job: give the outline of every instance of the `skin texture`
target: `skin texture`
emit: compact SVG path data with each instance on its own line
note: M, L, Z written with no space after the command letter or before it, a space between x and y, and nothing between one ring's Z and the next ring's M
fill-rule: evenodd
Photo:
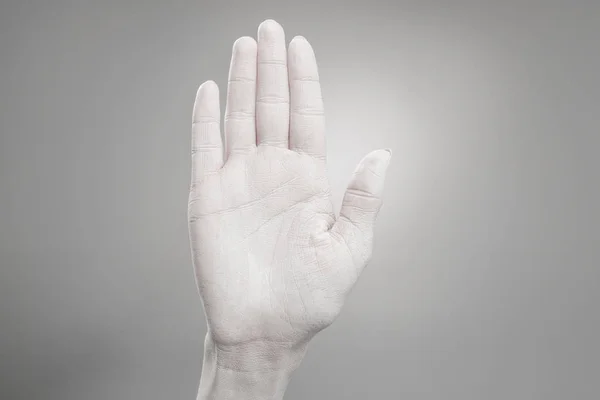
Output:
M332 323L339 314L346 298L372 254L374 224L380 208L385 174L392 153L388 149L375 150L364 157L351 175L339 216L334 214L326 168L325 129L323 102L314 52L307 39L295 36L287 49L283 28L272 19L259 25L257 39L243 37L234 42L229 75L223 139L220 127L219 89L213 80L203 83L198 90L193 111L192 147L192 179L188 208L190 240L197 282L208 325L199 399L281 398L291 374L301 361L311 338Z

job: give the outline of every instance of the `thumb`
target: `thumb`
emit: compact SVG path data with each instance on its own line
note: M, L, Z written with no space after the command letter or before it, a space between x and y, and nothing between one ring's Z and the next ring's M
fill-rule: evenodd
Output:
M347 246L355 265L359 268L363 268L371 257L373 242L373 233L375 221L382 203L382 198L385 176L391 157L391 149L380 149L368 153L359 163L354 172L343 199L339 217L330 230L334 238Z

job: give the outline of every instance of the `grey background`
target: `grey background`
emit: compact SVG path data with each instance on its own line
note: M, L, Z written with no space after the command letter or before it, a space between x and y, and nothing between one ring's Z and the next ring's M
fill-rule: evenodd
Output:
M600 189L600 55L600 3L592 1L498 1L494 2L406 1L384 2L146 1L136 0L80 1L4 0L0 14L0 398L33 400L194 399L199 381L205 324L193 277L186 226L191 110L195 91L202 80L213 79L220 85L223 105L232 42L241 35L255 35L259 22L270 17L284 25L288 39L303 34L314 46L320 70L327 117L330 172L337 205L356 162L369 150L391 146L394 154L377 231L374 256L335 324L317 337L289 386L285 399L596 399L600 397Z

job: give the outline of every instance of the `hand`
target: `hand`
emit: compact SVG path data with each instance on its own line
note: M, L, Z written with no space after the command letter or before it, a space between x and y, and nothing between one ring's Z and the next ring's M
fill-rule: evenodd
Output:
M287 52L283 28L274 21L268 19L258 28L258 43L251 37L242 37L234 43L229 74L223 145L220 132L219 87L212 81L203 82L198 91L193 113L192 180L189 201L189 228L194 266L209 330L207 338L218 349L264 348L282 346L303 346L318 332L331 324L339 314L345 299L371 256L374 223L380 207L385 174L391 154L389 150L376 150L366 155L356 169L345 194L339 218L334 215L326 171L326 157L323 106L315 56L310 44L302 37L294 37Z

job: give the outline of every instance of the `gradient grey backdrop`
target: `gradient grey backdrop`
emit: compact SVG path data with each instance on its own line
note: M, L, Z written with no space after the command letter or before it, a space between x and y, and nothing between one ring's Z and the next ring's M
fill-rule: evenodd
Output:
M337 205L356 162L370 149L392 147L394 154L377 231L374 256L335 324L317 337L291 383L285 399L438 399L533 400L596 399L600 397L600 190L600 56L600 3L592 1L498 1L494 2L406 1L330 2L143 0L74 1L4 0L0 12L0 399L55 400L194 399L199 381L205 325L190 262L186 220L192 102L199 83L213 78L221 88L222 109L232 42L241 35L255 35L259 22L270 17L284 25L288 39L303 34L314 46L320 69L327 118L330 171Z

